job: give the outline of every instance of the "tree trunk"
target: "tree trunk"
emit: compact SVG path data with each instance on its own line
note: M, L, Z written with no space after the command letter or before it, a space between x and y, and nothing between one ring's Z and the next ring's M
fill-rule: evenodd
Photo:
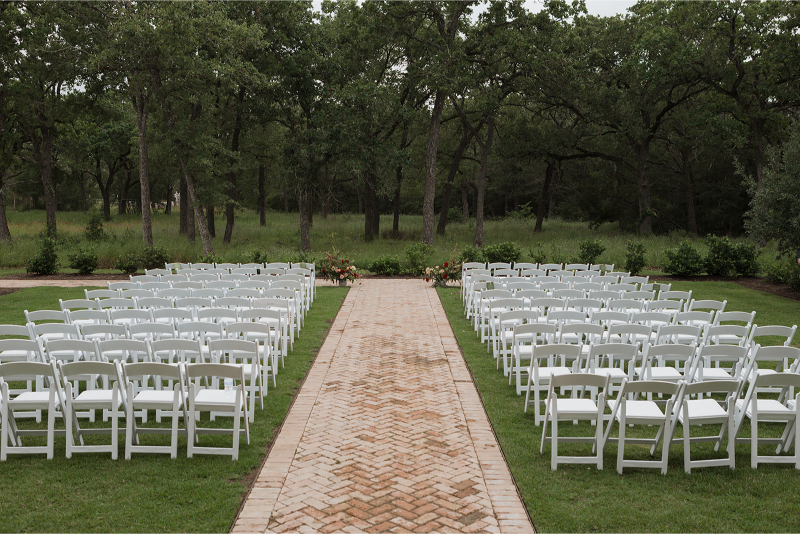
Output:
M34 155L39 169L41 182L43 187L46 213L46 222L47 234L53 237L57 236L57 230L56 215L57 207L54 184L52 178L52 152L54 128L49 126L41 126L41 141L35 140L35 136L31 136L32 146L34 150Z
M0 173L0 241L5 242L11 241L11 236L7 221L6 208L6 185L4 176ZM5 169L0 169L0 172L5 173Z
M444 105L445 93L441 90L437 90L436 92L429 130L426 160L426 174L423 204L423 219L422 242L432 246L434 233L434 208L438 145L441 119Z
M364 202L362 192L361 185L362 184L358 183L356 184L356 188L358 203L358 213L363 215L364 211Z
M260 222L260 226L266 226L266 190L265 167L263 164L259 166L258 183L258 198L257 202Z
M206 207L206 217L209 233L212 238L216 237L215 226L215 210L213 204L208 204Z
M550 186L548 206L547 215L548 220L553 218L554 214L554 210L556 197L556 191L557 185L560 180L560 167L558 163L555 168L554 172Z
M82 201L82 209L83 213L88 213L88 202L85 185L85 177L82 171L78 174L78 178L80 189Z
M687 212L688 228L691 233L698 234L692 186L692 175L690 161L690 156L691 148L686 147L681 150L682 162L682 171L685 190L685 197Z
M550 203L550 193L552 184L554 180L554 175L557 169L557 162L552 159L548 159L542 191L537 213L537 220L534 229L534 233L541 233L546 211Z
M461 180L462 206L462 214L465 221L468 221L470 216L469 203L468 193L468 189L467 182L463 176Z
M110 195L112 186L114 181L114 174L110 175L105 183L103 183L102 176L101 163L99 159L95 159L95 170L94 177L100 191L103 202L103 217L105 221L110 221L111 219Z
M403 167L400 163L396 168L396 184L393 205L393 220L392 235L395 239L399 237L399 223L401 204L401 187L403 179Z
M306 186L303 186L300 191L298 199L299 203L300 219L301 251L308 252L311 250L310 232L310 216L311 206L309 201L310 193Z
M131 178L129 169L126 169L124 179L120 183L120 187L118 205L118 215L125 215L127 210L127 193L130 186L130 182Z
M449 171L446 183L443 191L439 221L437 226L436 233L440 235L445 235L448 214L450 206L450 201L455 177L459 169L461 160L464 152L473 136L472 130L466 128L463 133L459 144L454 155Z
M187 202L187 208L186 221L187 227L186 231L187 241L194 243L196 239L196 223L194 214L191 203L188 199ZM188 198L188 192L187 195Z
M755 180L757 184L762 184L764 177L764 148L763 133L764 119L757 119L751 118L751 127L753 135L754 158L755 176Z
M180 225L179 233L188 236L189 228L189 216L188 193L185 179L180 178L179 191L179 197Z
M167 187L167 194L165 210L165 215L170 215L172 207L174 192L173 184L170 182Z
M640 220L639 233L644 234L652 233L651 195L649 179L649 142L646 141L637 146L638 168L638 182L639 210Z
M377 178L373 169L369 168L365 173L364 188L365 226L365 241L370 242L379 237L380 215L380 210L379 201L377 193Z
M153 247L152 223L148 159L147 128L148 111L147 110L147 99L141 87L137 87L133 102L137 115L138 144L139 154L139 175L141 204L142 226L142 237L144 246L149 247Z
M476 222L475 237L472 245L483 248L484 244L483 228L485 189L485 184L488 165L488 156L493 142L494 124L494 118L491 114L487 121L487 137L485 143L482 143L481 164L478 175L476 207Z
M236 158L231 162L232 170L228 175L230 200L226 205L226 227L223 239L223 244L230 244L234 225L235 212L234 208L237 197L237 172L234 166ZM241 104L246 93L243 86L239 92L237 103L237 107L234 130L233 129L231 144L231 153L238 156L239 150L239 142L241 131Z

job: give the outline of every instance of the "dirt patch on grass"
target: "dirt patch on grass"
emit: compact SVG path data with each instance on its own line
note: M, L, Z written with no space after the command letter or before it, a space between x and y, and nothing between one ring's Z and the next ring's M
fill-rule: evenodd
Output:
M10 294L15 292L19 290L16 288L0 288L0 296Z
M666 276L650 276L651 282L662 282L667 283L683 281L700 282L734 282L746 288L769 293L786 298L794 300L800 300L800 291L793 289L787 285L768 282L761 278L754 278L740 277L732 278L705 276L684 277Z
M117 281L130 281L129 275L122 273L88 274L88 275L73 273L74 274L63 273L52 275L38 275L27 273L19 273L0 276L0 279L12 280L49 281L78 280L97 280L100 285L106 285L101 283L108 280Z

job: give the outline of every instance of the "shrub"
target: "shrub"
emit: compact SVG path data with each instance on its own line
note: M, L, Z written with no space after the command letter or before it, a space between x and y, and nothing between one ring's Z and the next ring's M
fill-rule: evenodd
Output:
M207 263L211 264L224 262L224 260L214 254L209 254L200 257L195 263Z
M733 246L727 237L718 237L714 235L708 235L706 241L708 248L708 252L703 261L705 271L712 276L728 277L734 272L734 253Z
M88 250L82 250L78 249L75 253L68 255L69 267L75 269L81 274L90 274L99 267L99 260L98 256L95 252Z
M511 264L515 262L518 262L522 254L521 248L515 242L504 242L484 248L484 253L485 257L488 262L495 263L501 262Z
M93 213L90 218L84 231L84 236L87 241L94 242L106 241L110 236L103 230L104 220L102 214L98 213Z
M691 276L703 272L704 268L704 262L698 250L688 241L682 241L676 249L671 249L664 251L667 258L667 263L663 266L663 270L670 274L678 276Z
M127 254L118 258L114 268L119 270L126 274L132 274L136 273L139 267L139 258L134 254Z
M298 252L291 258L290 263L316 263L316 259L314 255L310 252L303 252ZM267 263L266 258L264 263Z
M734 270L739 276L756 277L761 271L761 267L758 261L761 252L754 244L740 243L734 246Z
M47 237L42 239L41 248L37 255L30 259L29 263L26 269L27 272L39 275L51 275L59 273L59 266L55 239Z
M164 248L146 247L143 252L141 258L141 264L144 269L163 269L166 263L171 263L171 258Z
M402 270L401 262L397 256L384 255L377 259L368 266L369 270L377 274L382 275L394 276L400 274Z
M800 290L800 266L794 261L790 261L788 262L782 262L768 267L765 274L765 280L769 282L786 284L796 290Z
M267 263L269 262L267 253L263 251L255 250L257 251L252 251L249 258L251 263Z
M606 249L606 248L599 239L588 239L579 243L579 250L578 263L591 264L596 264L599 257Z
M410 244L405 247L406 261L407 272L415 276L418 276L424 273L426 266L426 261L432 252L431 246L423 243L413 243L415 244Z
M529 254L532 258L532 262L540 264L544 263L548 263L548 259L547 254L542 243L537 243L534 248L529 250Z
M643 243L639 242L627 242L627 252L626 257L625 270L629 272L634 276L639 275L645 266L645 247Z
M469 245L464 248L460 254L458 258L458 263L477 262L485 262L485 257L483 249L477 246Z

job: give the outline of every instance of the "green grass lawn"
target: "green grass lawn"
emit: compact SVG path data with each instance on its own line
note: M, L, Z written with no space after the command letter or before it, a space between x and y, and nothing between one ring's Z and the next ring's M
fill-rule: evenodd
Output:
M485 221L484 236L487 245L513 241L521 247L524 256L519 261L530 261L530 250L540 248L552 262L570 262L578 256L580 242L589 239L599 239L606 248L598 261L624 266L628 241L641 241L645 244L648 269L659 269L666 259L664 252L688 237L682 234L639 236L623 232L617 224L607 223L594 230L582 222L571 222L555 219L545 221L542 234L533 234L535 219L508 219ZM401 240L391 239L392 215L381 215L381 236L370 243L364 241L364 216L359 214L335 213L324 219L316 213L311 231L311 258L319 261L325 252L335 247L363 270L381 255L396 255L403 261L405 246L421 241L422 216L404 214L400 219ZM258 214L249 210L237 212L232 244L222 244L225 221L221 214L217 218L218 237L213 239L215 253L222 261L248 262L253 251L265 251L271 261L299 260L299 214L270 212L267 216L267 226L259 226ZM61 243L58 251L62 266L66 270L68 263L67 256L77 248L92 248L98 255L101 268L111 269L119 256L142 251L141 218L138 214L116 215L104 226L110 240L98 243L87 243L82 235L90 216L81 212L58 212L57 217ZM38 252L37 236L44 230L44 211L8 212L8 219L13 240L11 244L0 244L0 269L24 270L30 258ZM198 261L202 254L200 238L191 243L178 233L179 216L177 210L170 215L153 214L153 233L155 247L165 247L173 261L189 262ZM448 223L446 236L435 236L430 265L448 260L456 247L462 249L474 242L474 220ZM764 265L773 262L775 254L772 244L760 257ZM706 247L703 239L693 238L695 244L704 255Z
M683 449L681 441L674 441L670 450L668 474L663 477L657 469L626 469L622 477L616 473L616 445L608 443L605 450L603 471L587 465L560 465L554 473L550 468L549 444L543 456L538 453L542 426L535 426L533 415L523 413L524 397L518 397L475 334L469 322L464 320L458 288L439 289L439 294L453 330L474 378L490 420L532 520L539 532L797 532L800 528L800 473L788 465L762 465L756 470L750 469L750 446L736 445L736 470L723 467L696 469L688 476L683 470ZM696 298L728 300L728 310L757 311L757 323L791 325L797 323L799 303L771 295L746 289L732 283L707 282L697 283L683 282L672 287L676 289L693 289ZM577 426L560 424L561 434L592 435L587 422ZM693 450L693 459L719 457L710 444ZM644 447L628 446L625 457L649 458ZM562 446L561 453L586 454L589 450L580 445ZM739 437L750 437L750 427L745 421ZM646 431L635 427L628 435L644 435ZM680 425L676 431L676 439L682 436ZM761 454L773 453L766 447Z
M161 454L135 454L130 461L124 460L124 439L120 440L120 459L112 461L109 454L77 454L66 460L64 437L56 439L54 460L47 461L43 455L15 456L0 464L0 532L227 532L274 435L287 413L291 402L307 372L347 292L339 288L321 287L292 353L286 359L286 366L279 371L276 389L270 384L263 411L256 408L255 421L251 426L251 444L241 443L239 460L233 463L229 456L197 456L187 460L185 436L180 439L177 460ZM58 309L58 298L77 298L83 295L83 288L41 288L23 290L0 297L0 324L24 324L23 309ZM64 428L59 420L56 427Z

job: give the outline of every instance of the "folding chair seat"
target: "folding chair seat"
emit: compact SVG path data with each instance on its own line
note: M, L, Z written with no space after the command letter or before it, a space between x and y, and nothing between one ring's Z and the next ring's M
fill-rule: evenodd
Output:
M630 314L638 312L644 311L644 302L637 300L623 298L621 299L610 299L606 304L606 309L613 311L619 311Z
M239 366L213 363L191 364L186 366L186 376L189 387L188 410L189 415L186 419L187 435L187 457L191 458L195 454L204 454L231 455L234 461L238 459L241 420L243 416L246 443L249 444L249 419L247 413L244 368ZM200 427L194 415L200 412L226 412L231 414L233 421L233 429L228 429ZM212 447L199 445L199 434L232 434L232 447ZM206 387L202 388L199 381L201 377L210 379ZM220 389L220 384L234 382L225 389Z
M588 292L595 291L603 291L605 288L604 284L591 281L585 281L581 282L576 282L573 286L574 289L584 291L590 299L591 297Z
M59 299L59 304L62 311L94 310L98 310L96 300L92 299L69 299L65 300Z
M610 291L616 291L621 293L621 298L628 298L627 293L635 291L638 291L638 286L635 284L626 284L619 282L615 284L612 283L607 285L606 289Z
M697 351L697 359L691 379L695 382L721 381L739 380L744 370L750 348L733 345L709 345L701 344Z
M611 276L615 276L619 279L632 276L630 272L620 271L608 270L605 275Z
M723 312L716 313L715 320L715 325L720 325L730 323L745 323L742 325L748 327L748 329L752 328L755 319L756 311L749 312L733 311Z
M292 267L289 263L281 262L272 262L270 263L265 263L265 268L272 269L280 269L284 271L284 272Z
M587 356L591 345L601 343L605 330L602 325L591 323L567 323L559 326L556 343L563 344L581 345L583 351Z
M176 458L179 432L179 418L183 417L185 425L188 419L185 402L187 397L182 378L182 367L159 363L147 362L145 363L126 363L121 366L121 379L126 389L126 433L125 458L130 460L132 453L169 453L171 458ZM134 413L138 411L158 410L163 416L166 412L172 419L171 429L157 428L146 428L137 424ZM144 433L159 434L171 434L170 445L143 445L139 443L139 435ZM143 389L136 386L149 381L154 384L153 389Z
M211 263L204 262L201 262L197 263L190 263L190 269L205 270L213 269L215 268L213 264Z
M266 281L258 280L247 280L249 281L240 282L239 287L241 289L251 289L260 291L270 289L270 282Z
M277 268L266 267L260 270L260 275L266 275L270 277L275 277L281 275L285 273L285 269Z
M659 300L650 301L646 307L646 311L651 312L669 313L673 317L673 321L676 314L682 311L684 305L682 300L667 300L657 299Z
M97 346L101 361L107 362L123 362L138 363L151 361L149 350L146 342L141 340L125 339L113 339L109 340L97 340Z
M553 343L556 335L556 324L536 323L538 324L521 324L514 327L512 342L513 352L513 359L509 362L504 361L504 372L509 378L509 385L515 385L516 392L519 396L524 390L523 384L527 382L527 374L529 370L535 346L542 344Z
M222 339L225 337L223 324L197 321L191 322L181 322L176 325L176 332L179 339L196 339L200 341L202 345L207 345L208 341Z
M679 291L675 290L671 291L665 291L663 290L659 292L658 300L670 300L677 301L681 302L681 307L680 311L688 311L689 302L692 300L692 291Z
M534 310L539 312L539 321L544 323L549 322L548 316L551 311L562 310L562 311L567 309L567 300L558 298L548 297L543 298L531 299L530 304L530 309Z
M130 281L138 283L151 282L158 282L159 280L158 276L150 275L130 275Z
M258 267L239 267L231 270L231 274L236 274L245 275L249 278L251 276L258 274Z
M7 363L24 363L28 362L39 363L47 363L42 351L42 347L39 342L19 337L7 339L0 339L0 364ZM25 393L33 393L40 390L44 387L41 381L41 377L32 373L31 376L14 379L15 385L8 384L10 395L15 396ZM41 409L36 408L34 412L26 413L26 417L31 416L35 417L37 422L41 422ZM1 328L0 332L9 331Z
M555 281L550 281L546 282L541 282L539 285L539 289L547 292L548 296L554 297L553 292L556 290L562 290L571 289L571 285L567 282Z
M800 426L798 422L798 409L800 409L800 374L786 372L760 375L753 381L744 398L736 401L737 414L736 427L737 434L745 417L750 418L751 434L749 441L751 446L751 468L757 469L759 463L793 463L796 469L800 469ZM780 438L759 437L759 425L765 422L781 423L785 425ZM794 391L798 387L798 394L789 402L785 399L764 398L762 391L771 391L775 388ZM759 445L777 445L774 455L762 455L759 451ZM790 455L786 454L791 448L794 441L794 453ZM747 438L738 440L748 442Z
M565 309L566 310L553 310L548 313L547 322L556 324L557 328L559 328L563 325L568 324L573 324L577 323L580 324L588 322L588 314L581 311Z
M196 315L198 321L206 321L227 325L238 321L239 317L236 310L224 307L211 307L209 308L201 308L197 310Z
M520 272L520 278L524 278L529 279L533 281L541 277L547 277L547 271L538 269L521 269Z
M599 283L604 285L604 288L610 284L617 284L619 281L619 276L606 274L604 275L596 276L591 279L593 283Z
M237 282L232 280L218 280L214 281L203 282L203 288L208 289L216 289L223 290L223 294L226 291L236 289L238 286Z
M675 418L681 423L683 430L684 458L684 469L686 473L691 473L692 467L699 468L718 466L727 466L731 469L735 469L735 437L734 432L735 402L742 384L736 380L722 380L718 381L685 384L682 392L680 401L675 405L674 412ZM691 460L691 444L701 442L715 442L714 450L719 452L726 430L728 434L727 457L696 460ZM691 436L691 426L721 425L719 433L714 435ZM725 394L725 400L721 402L711 398L702 398L709 393L721 393ZM698 397L692 400L692 396Z
M283 330L282 337L282 346L281 357L288 354L287 350L293 350L294 326L291 320L291 304L287 299L273 298L262 298L252 300L252 309L265 309L278 311L282 316L282 326ZM248 313L245 309L239 313L243 320L248 320L254 316ZM262 321L267 320L266 317L258 320Z
M225 297L214 299L214 307L223 307L235 310L238 312L253 307L250 299L242 297L225 296Z
M177 282L184 282L188 281L188 276L184 274L171 274L169 275L164 275L160 276L160 281L167 282L173 284Z
M153 320L151 313L149 309L124 309L126 310L111 309L109 313L112 323L115 324L126 325L126 326L139 323L150 322Z
M161 308L159 309L152 309L151 313L154 322L169 324L175 326L182 322L193 321L193 316L191 310L171 308Z
M131 298L109 298L105 299L100 299L97 301L98 305L98 309L103 310L135 309L136 307L134 300Z
M795 334L797 330L797 325L790 327L778 325L770 325L760 326L754 324L750 333L749 345L754 345L757 343L763 346L773 346L777 344L787 347L791 346Z
M152 276L158 276L160 280L162 275L171 275L172 271L165 268L164 269L158 268L153 269L145 269L145 275Z
M46 323L40 324L28 323L28 327L31 340L41 340L72 339L81 339L81 334L78 325L73 324L53 323Z
M610 381L610 388L615 389L614 384L620 384L624 381L630 381L634 379L639 353L639 349L635 344L615 343L603 343L591 345L588 355L582 355L575 368L577 372L608 377Z
M487 268L493 273L493 275L496 270L504 270L511 269L511 265L510 263L502 262L496 262L492 263L488 263Z
M40 324L59 323L67 323L68 319L64 310L38 310L29 312L28 310L24 310L24 312L26 323Z
M139 288L137 289L126 289L120 290L120 298L130 299L137 298L146 298L155 297L155 291L151 289L143 289ZM167 287L161 289L168 289L169 285Z
M519 289L513 291L513 298L519 298L523 300L525 309L531 309L531 303L532 299L547 298L547 292L537 289Z
M763 346L757 345L751 348L749 361L742 377L745 381L751 383L759 376L763 376L789 373L796 369L800 360L800 348L781 346ZM774 389L770 392L779 392Z
M134 340L147 341L156 341L164 339L174 339L176 336L175 327L170 323L147 322L129 325L128 328L129 337Z
M585 296L585 292L581 290L575 289L557 289L552 291L552 296L555 298L562 298L567 299L570 301L579 299L583 299Z
M300 303L297 300L295 291L291 289L274 288L275 285L281 283L276 282L271 289L262 292L263 298L274 299L280 299L288 303L289 315L289 321L290 337L294 340L296 332L298 338L301 325L301 320L300 316L302 312Z
M699 345L703 340L704 325L680 324L672 324L660 326L656 332L655 340L655 344L690 344Z
M590 266L590 270L600 271L607 272L613 272L614 270L615 265L613 264L591 264Z
M512 291L497 289L481 291L479 296L476 296L476 304L475 313L473 317L473 325L482 343L486 341L489 325L489 310L491 301L499 299L512 298Z
M65 409L64 416L66 431L66 457L71 458L73 453L102 452L111 452L111 459L118 459L119 419L125 412L124 398L120 387L116 363L92 361L77 361L70 363L59 362L59 370L65 391ZM90 420L94 420L94 411L100 409L109 414L111 421L111 428L81 428L76 413L87 409L91 413ZM111 444L84 444L84 437L91 434L111 434ZM98 377L102 379L103 384L107 384L110 389L101 389L92 386ZM87 381L87 388L82 391L73 386L73 381Z
M523 281L518 281L509 281L506 285L505 289L512 291L514 298L518 298L515 292L522 290L536 290L537 288L535 282Z
M236 282L249 281L249 276L245 274L223 274L219 276L221 281L229 281Z
M85 298L91 300L113 298L118 298L119 294L118 290L104 289L90 290L86 289L84 290Z
M0 461L6 461L9 454L46 454L47 459L52 459L54 455L55 421L56 411L64 406L64 400L58 384L57 374L54 363L30 362L19 362L0 363ZM37 429L20 429L17 424L17 419L22 413L26 415L32 411L39 414L43 410L47 410L47 426L45 430ZM25 391L13 396L9 382L31 381L37 384L36 391ZM46 436L46 445L23 445L23 436ZM3 340L7 341L22 341L20 340ZM41 420L41 415L36 422Z
M528 269L536 269L538 268L538 264L534 263L524 262L514 262L513 267L515 270L520 271Z
M205 288L201 289L191 289L191 297L197 298L212 299L216 299L221 298L225 296L225 290L222 289Z
M673 318L672 314L661 312L642 311L640 312L633 313L630 318L630 323L643 324L652 327L656 332L659 326L671 324Z
M568 363L579 359L581 350L580 345L558 344L534 345L531 362L527 372L527 382L524 409L525 414L531 406L534 412L536 427L542 421L540 393L548 389L551 379L555 376L571 374L571 367Z
M148 298L135 299L135 302L137 309L144 310L149 310L165 308L173 308L173 302L171 299L164 297L150 297Z
M642 284L640 287L641 290L652 291L656 292L657 296L661 291L671 291L671 284L658 283L648 282L650 283Z
M516 325L523 324L534 324L538 322L538 311L522 309L500 313L497 319L498 336L498 341L495 347L494 356L497 368L499 370L501 361L506 361L512 356L513 342L513 330Z
M673 408L684 382L676 383L644 380L632 382L625 378L616 399L608 400L607 403L612 412L610 421L605 431L604 443L613 442L618 443L617 470L622 475L624 467L660 468L662 474L666 474L669 451L674 430L672 417ZM655 455L657 448L663 438L661 460L652 460L624 459L626 443L651 445L649 453L651 457ZM635 425L658 426L655 438L626 438L627 425ZM655 394L668 396L664 411L653 400L641 400L636 397L642 394L647 394L648 398ZM618 438L613 438L608 435L616 420L619 431Z
M654 291L638 290L634 291L630 291L625 294L625 298L629 299L636 300L643 302L645 306L651 301L655 300L656 296Z
M160 281L158 282L148 282L140 283L140 290L146 290L154 292L161 289L168 289L172 287L170 283L166 281Z
M117 296L119 296L119 291L122 290L139 289L139 283L135 282L127 281L125 282L108 282L108 289L117 292Z
M184 309L192 312L193 316L196 317L197 310L201 308L208 308L213 307L213 303L211 299L207 298L191 297L186 297L182 298L177 298L173 301L176 309Z
M651 345L645 344L642 351L642 365L634 370L635 378L641 380L653 380L677 383L682 380L688 382L692 380L698 354L698 349L695 345L665 344Z
M499 344L499 335L498 316L503 313L522 309L524 305L523 299L507 298L491 300L489 304L488 321L487 353L491 350L495 354Z
M226 290L225 295L227 297L235 297L247 299L258 298L262 297L261 290L257 289L249 288L239 288L233 289Z
M750 328L746 326L736 325L729 325L712 325L706 328L703 337L703 344L730 344L740 346L744 346L747 342L749 338Z
M621 293L617 291L601 290L590 290L587 295L588 298L593 299L599 300L603 302L604 308L611 300L615 300L621 298Z
M287 277L295 277L295 275L284 275L278 277L278 280L271 282L271 288L261 294L265 297L277 295L276 291L281 290L287 291L279 298L290 298L288 291L294 291L294 304L297 308L298 332L304 323L304 318L307 313L305 294L305 288L303 282L295 280L287 280Z
M603 343L623 343L637 345L640 351L643 346L648 344L652 341L653 333L652 327L645 325L629 323L625 324L609 324Z
M552 270L558 271L562 270L562 268L563 264L557 263L559 264L553 263L544 263L538 265L538 269L550 272L548 271L554 271Z
M603 306L603 302L597 299L583 298L569 298L567 302L567 309L586 313L588 316L592 313L601 311Z
M242 333L250 333L246 339L257 340L264 345L269 345L270 354L275 358L281 357L281 366L285 365L285 358L289 342L288 337L287 316L282 309L252 308L241 312L241 321L230 325L226 331L235 333L237 337L241 337ZM248 326L253 323L266 328L268 337L260 336L261 328L252 329ZM275 368L275 375L278 369Z
M689 304L687 311L712 311L714 318L713 322L716 323L716 315L724 311L728 301L708 300L696 300L692 299Z
M110 320L107 310L87 309L80 310L66 310L69 324L75 324L80 327L88 325L109 324Z
M635 284L639 285L641 290L641 285L646 284L650 281L648 276L628 276L626 277L621 277L620 283Z
M605 407L605 398L608 393L609 382L607 377L583 374L564 374L552 376L549 386L545 409L540 447L540 454L544 454L545 442L551 442L551 469L555 471L559 463L587 464L595 464L599 470L603 468L604 435L603 428L603 414ZM563 421L575 422L582 420L594 421L593 437L558 437L558 422ZM592 456L563 456L558 454L558 442L571 443L592 443ZM598 391L597 401L585 398L577 398L576 394L578 390L588 388ZM556 390L570 388L572 392L572 398L559 398ZM547 437L548 421L551 425L551 437Z
M156 297L172 299L191 297L191 289L187 288L175 287L175 284L181 284L181 282L176 282L171 289L156 290Z
M605 309L598 312L592 312L589 317L589 322L602 325L605 328L609 328L614 325L621 324L630 324L630 314L619 311L610 311Z
M229 263L231 262L226 263L222 262L224 263L215 263L215 269L223 269L229 271L229 272L234 269L238 269L240 264L236 263Z
M575 263L565 264L564 269L566 271L588 271L591 264Z
M173 298L181 298L191 296L192 291L206 288L205 283L201 281L190 281L179 281L171 283L171 288L173 289L190 290L189 294L185 292L179 295L174 295L171 293L167 294ZM156 295L162 296L161 292L166 290L158 290Z
M127 338L128 333L126 325L122 324L104 323L99 324L86 324L81 327L81 339L88 341L118 339Z

